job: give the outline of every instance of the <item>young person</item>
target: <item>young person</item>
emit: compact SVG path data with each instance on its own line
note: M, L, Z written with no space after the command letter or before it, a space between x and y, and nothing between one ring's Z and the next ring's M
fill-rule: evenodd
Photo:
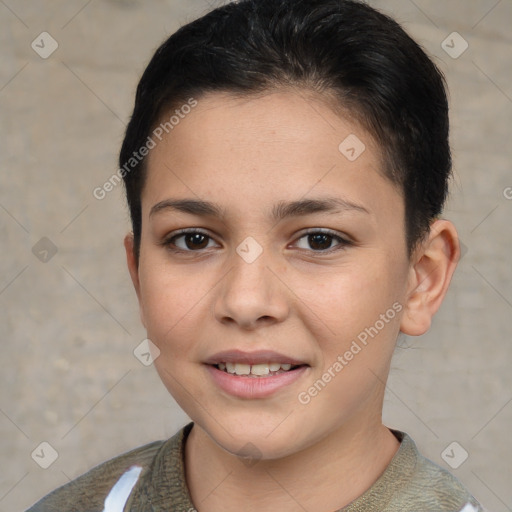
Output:
M120 152L120 176L124 177L134 231L125 238L128 265L161 380L193 421L170 439L144 446L106 462L42 499L29 511L271 511L458 511L483 510L453 476L419 454L410 436L382 425L384 390L398 333L414 336L425 334L446 293L460 253L454 224L440 218L451 172L447 99L442 75L418 45L393 20L361 2L346 0L242 0L216 9L177 31L157 50L139 82L133 114Z

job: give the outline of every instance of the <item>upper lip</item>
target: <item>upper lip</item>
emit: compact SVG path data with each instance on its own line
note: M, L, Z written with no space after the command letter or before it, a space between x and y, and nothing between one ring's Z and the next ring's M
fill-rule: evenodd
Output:
M277 352L268 350L262 350L249 352L238 350L228 350L226 351L218 352L210 357L204 362L205 364L214 365L221 363L244 363L250 365L268 363L274 363L298 365L305 365L305 362Z

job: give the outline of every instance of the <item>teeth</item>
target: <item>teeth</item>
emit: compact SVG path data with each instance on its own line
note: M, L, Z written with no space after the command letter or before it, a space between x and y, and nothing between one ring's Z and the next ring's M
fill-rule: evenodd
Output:
M219 363L218 366L219 370L226 371L227 373L239 375L244 375L265 376L270 374L270 372L287 371L291 369L292 365L288 363L264 363L252 365L241 363L235 363L227 362L225 363Z
M269 365L265 364L259 364L255 365L251 365L251 374L256 375L268 375L270 371L269 369Z
M251 366L248 364L235 363L234 367L235 373L235 374L240 375L249 375L251 372Z

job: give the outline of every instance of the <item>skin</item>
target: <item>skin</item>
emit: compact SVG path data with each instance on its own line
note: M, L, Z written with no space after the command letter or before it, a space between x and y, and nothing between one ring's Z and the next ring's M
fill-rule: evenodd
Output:
M426 332L444 297L460 254L456 230L448 220L435 220L428 235L409 260L407 255L404 226L404 203L401 190L381 174L380 152L372 137L350 118L336 115L325 101L305 91L276 90L264 95L239 98L227 93L210 93L198 99L198 104L148 156L147 179L142 195L142 232L139 262L134 257L132 234L124 238L128 264L140 305L141 318L150 339L162 351L154 363L164 384L195 424L186 444L186 477L193 501L199 512L275 510L331 512L348 504L370 487L384 471L400 445L381 421L383 394L398 333L417 336ZM308 363L309 367L297 381L265 399L238 399L216 388L203 362L215 353L227 349L274 350ZM307 405L299 402L297 395L311 387L364 330L375 323L396 302L402 308ZM342 198L365 208L367 212L348 209L272 220L267 214L277 202L328 197ZM151 208L162 201L187 198L214 201L225 213L221 218L163 209L151 215ZM339 143L354 133L367 147L353 163L338 151ZM235 250L248 235L254 238L264 251L253 263L246 263ZM172 239L184 252L173 252L170 236L180 228L196 228L210 236L201 244L182 238ZM323 252L304 233L305 228L326 229L351 242L347 245L327 236ZM257 457L249 464L239 456L243 447Z

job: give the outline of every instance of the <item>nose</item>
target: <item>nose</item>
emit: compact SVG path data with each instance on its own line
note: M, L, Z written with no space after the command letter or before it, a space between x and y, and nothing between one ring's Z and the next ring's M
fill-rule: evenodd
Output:
M214 306L214 314L217 321L227 325L231 324L236 325L246 330L256 330L259 326L276 324L285 320L289 313L289 299L286 287L280 279L272 269L272 265L265 251L254 261L250 262L245 261L235 250L231 261L230 270L220 284Z

